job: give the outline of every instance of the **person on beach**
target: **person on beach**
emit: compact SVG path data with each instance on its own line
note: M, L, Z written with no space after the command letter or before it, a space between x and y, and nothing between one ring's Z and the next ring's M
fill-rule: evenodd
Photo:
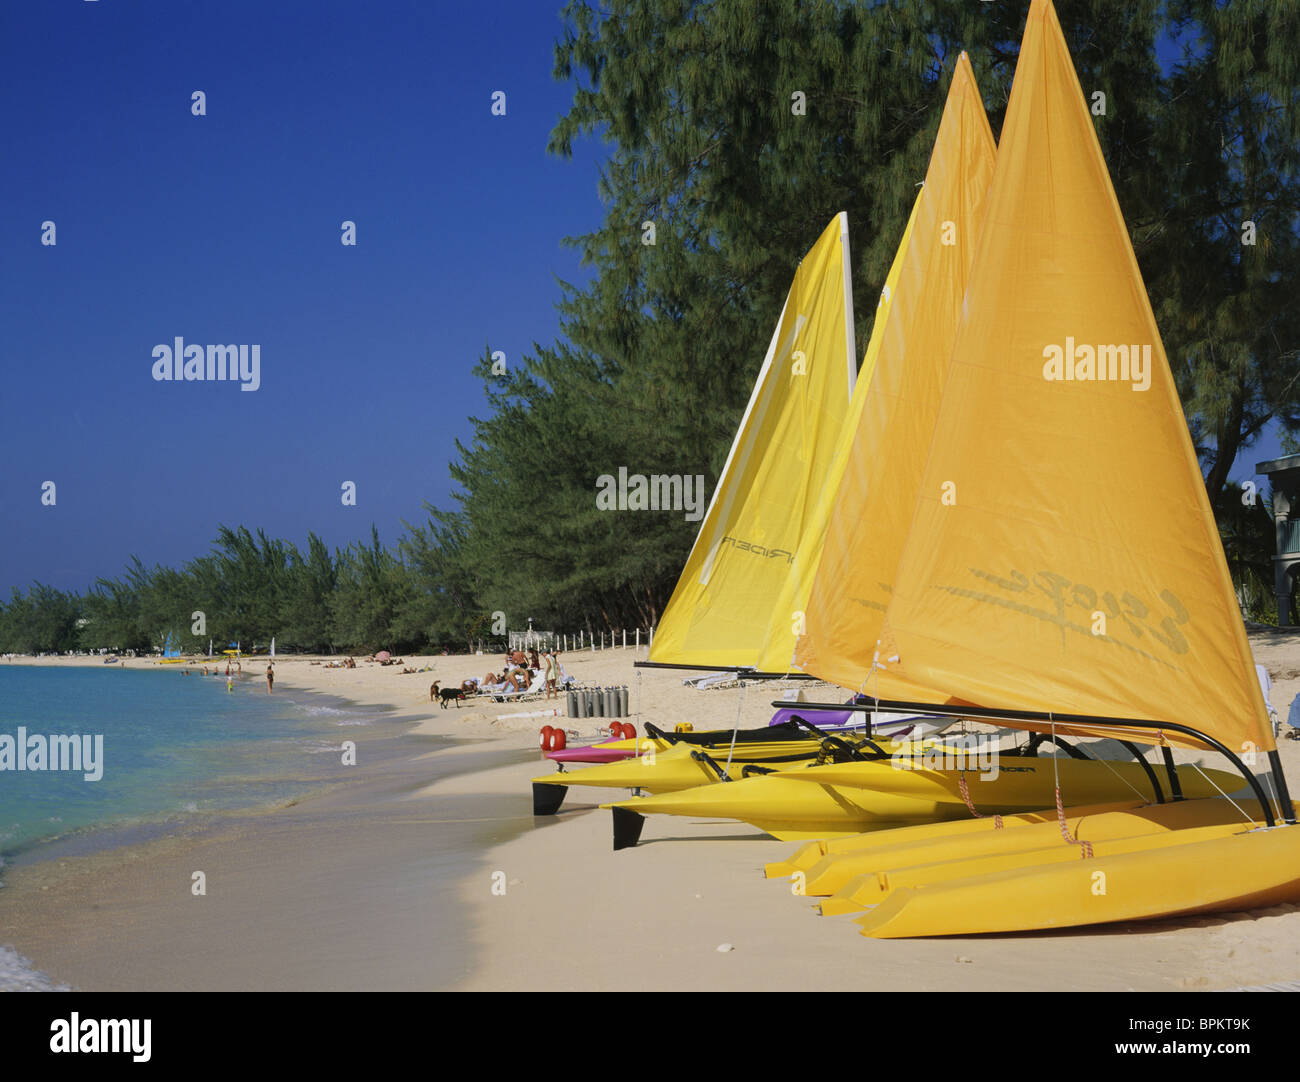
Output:
M267 690L268 695L272 693L273 682L274 680L273 664L268 664L266 672Z
M226 680L228 693L233 693L233 677L227 674Z
M548 652L544 655L546 699L558 698L558 663L554 650Z
M529 650L529 667L535 671L541 667L539 660L538 650L535 647Z

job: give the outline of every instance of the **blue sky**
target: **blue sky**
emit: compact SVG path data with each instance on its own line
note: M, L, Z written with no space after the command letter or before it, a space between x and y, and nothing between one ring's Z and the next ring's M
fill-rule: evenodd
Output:
M553 43L562 31L558 3L333 2L182 4L160 0L53 0L5 8L0 44L7 89L0 249L5 389L0 429L1 589L35 579L78 590L139 554L148 563L178 564L206 550L220 523L258 526L301 543L312 529L334 546L368 534L372 520L388 543L431 502L448 505L453 442L486 407L472 367L488 343L511 360L557 334L557 278L584 280L576 254L559 241L598 225L602 212L596 186L602 144L588 140L568 162L546 154L547 137L572 92L552 79ZM261 344L261 388L250 394L233 383L158 383L151 378L152 349L180 335L189 343ZM357 246L340 244L342 221L357 222ZM207 116L191 115L192 91L206 91ZM339 500L343 481L358 485L355 508ZM491 94L506 91L506 116L491 115ZM45 220L56 222L56 247L39 243ZM39 502L46 480L56 483L54 507Z
M256 526L301 544L312 529L334 547L368 535L372 521L390 545L427 502L449 507L448 461L486 404L472 367L487 345L512 361L557 334L558 278L582 282L586 274L561 238L595 228L603 214L596 187L604 146L588 139L568 161L546 154L547 137L572 91L551 76L560 0L463 4L429 0L359 4L352 0L180 4L172 0L51 0L5 7L0 22L5 93L0 264L4 393L0 403L0 592L38 580L76 591L121 570L130 556L176 566L206 550L220 524ZM162 383L152 380L153 348L178 336L194 344L260 344L261 388L250 394L234 383ZM1271 436L1239 459L1240 476L1278 450ZM356 222L357 246L339 244L344 220ZM55 222L57 245L41 246L41 223ZM344 480L357 485L355 508L339 500ZM206 92L206 116L190 112L195 89ZM506 92L506 116L490 112L494 91ZM40 503L45 481L56 484L54 507Z

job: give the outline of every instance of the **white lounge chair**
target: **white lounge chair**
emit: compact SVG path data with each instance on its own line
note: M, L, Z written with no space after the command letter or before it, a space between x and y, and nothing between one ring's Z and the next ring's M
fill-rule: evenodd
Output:
M539 670L534 674L530 685L525 689L514 690L507 684L499 685L505 690L491 691L492 701L501 702L516 701L545 692L545 679L544 670Z

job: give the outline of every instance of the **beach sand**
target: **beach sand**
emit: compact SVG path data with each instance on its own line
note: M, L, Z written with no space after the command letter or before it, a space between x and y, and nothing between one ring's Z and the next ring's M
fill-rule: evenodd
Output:
M6 869L0 899L0 945L14 948L54 982L80 989L853 990L1195 990L1229 988L1300 978L1300 907L1045 934L920 941L873 941L860 936L850 918L822 918L784 882L764 880L762 866L795 850L742 824L653 817L638 848L612 853L609 814L595 806L616 793L572 790L559 816L533 820L528 779L551 769L536 749L543 717L507 717L556 707L556 702L430 704L429 683L452 685L496 667L499 656L406 658L433 671L403 676L398 666L332 670L302 658L278 657L276 686L341 696L360 704L394 706L392 720L372 733L357 729L359 763L347 783L289 806L217 817L184 833L85 856L62 854L57 843ZM630 686L635 723L691 721L697 729L765 725L778 689L768 685L701 691L681 686L683 672L633 669L635 650L566 653L565 668L582 683ZM1258 631L1251 643L1275 682L1271 700L1283 717L1300 687L1300 631ZM1300 742L1282 741L1281 752L1294 785L1300 780ZM595 738L598 720L565 719L565 726ZM190 893L195 869L207 874L207 895ZM1222 766L1213 757L1178 752L1178 759ZM839 698L837 690L814 686L808 697ZM261 675L265 659L245 660L245 672ZM85 664L88 659L37 659L38 664Z

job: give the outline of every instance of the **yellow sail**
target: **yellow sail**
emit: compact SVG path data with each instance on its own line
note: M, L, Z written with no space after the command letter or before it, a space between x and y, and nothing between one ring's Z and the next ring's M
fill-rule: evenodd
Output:
M871 334L830 466L821 480L815 504L804 527L794 560L773 604L773 617L755 667L765 672L787 672L797 668L792 655L796 640L804 627L806 606L821 559L828 526L842 478L853 453L855 439L893 309L893 301L906 260L921 199L917 198L879 297Z
M904 686L888 670L872 672L876 646L934 427L995 161L995 146L971 67L964 52L958 59L925 180L909 225L912 241L900 255L893 310L881 340L879 358L851 437L851 450L838 487L818 570L807 603L805 632L798 640L795 659L804 670L845 687L890 697L907 697L917 690Z
M814 521L854 387L856 370L846 216L842 212L830 223L799 266L753 392L685 568L653 637L651 663L758 668L760 656L777 659L776 672L788 669L794 638L789 612L776 607L807 525Z
M978 705L1182 723L1215 737L1234 751L1271 750L1273 738L1218 534L1173 379L1089 113L1050 0L1033 0L946 387L884 627L885 646L898 654L901 674L943 696ZM1196 740L1167 731L1131 738L1196 746Z

